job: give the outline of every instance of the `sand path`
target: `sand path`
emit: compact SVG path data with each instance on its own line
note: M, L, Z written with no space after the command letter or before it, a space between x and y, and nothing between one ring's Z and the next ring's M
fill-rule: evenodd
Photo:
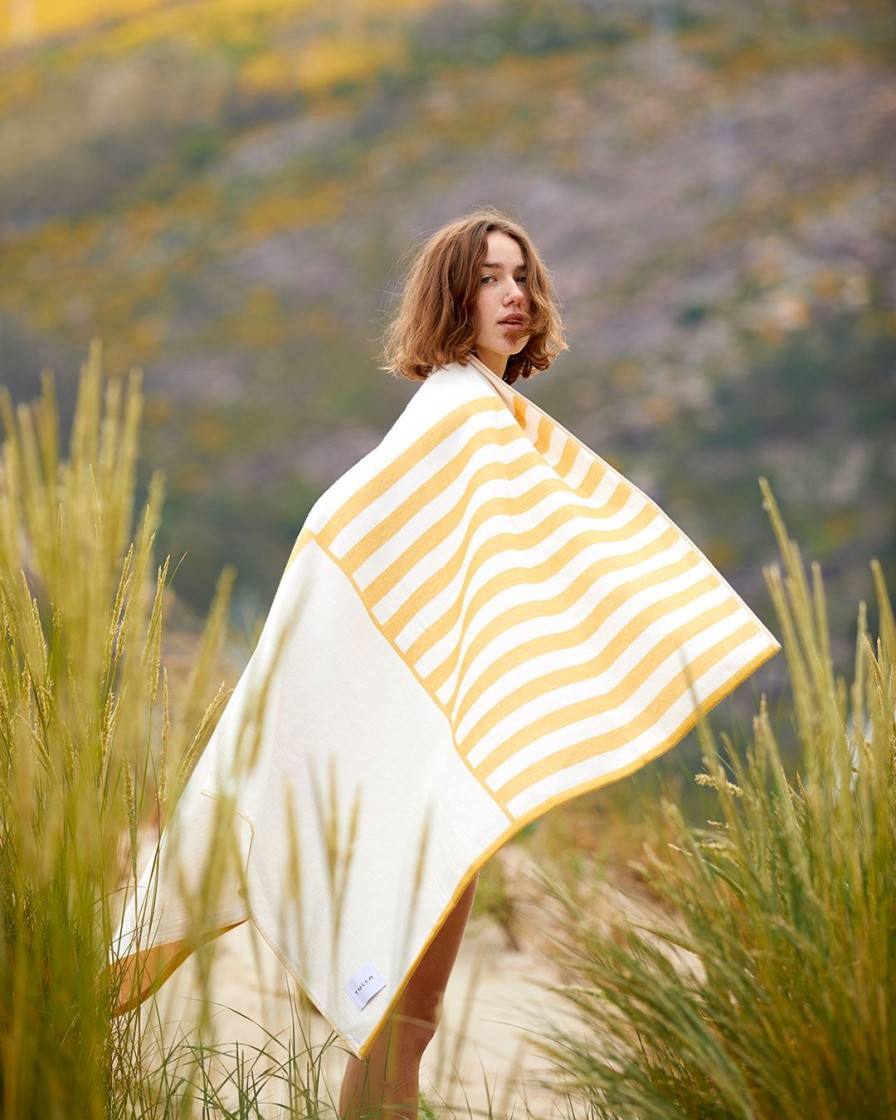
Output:
M481 917L470 922L446 995L444 1020L424 1060L421 1091L439 1116L550 1116L560 1105L541 1084L548 1066L535 1047L536 1037L551 1033L551 1025L565 1016L559 998L547 989L560 979L543 956L527 948L514 952L502 931ZM283 1077L270 1076L270 1070L286 1060L291 1033L301 1054L295 1064L293 1078L324 1103L322 1115L336 1116L332 1103L337 1096L346 1053L323 1020L302 1001L286 971L248 922L189 960L145 1007L144 1016L166 1049L189 1032L198 1019L201 990L211 992L215 1007L201 1037L215 1040L223 1054L216 1063L216 1079L224 1083L234 1067L235 1043L241 1047L244 1061L252 1066L262 1103L251 1116L280 1117L287 1115L288 1094ZM221 1099L232 1105L236 1091L225 1083Z

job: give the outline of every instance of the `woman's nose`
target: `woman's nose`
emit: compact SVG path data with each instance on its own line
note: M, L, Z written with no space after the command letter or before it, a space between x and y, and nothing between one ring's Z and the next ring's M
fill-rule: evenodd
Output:
M522 289L515 280L510 280L508 289L505 295L505 302L521 302L524 294Z

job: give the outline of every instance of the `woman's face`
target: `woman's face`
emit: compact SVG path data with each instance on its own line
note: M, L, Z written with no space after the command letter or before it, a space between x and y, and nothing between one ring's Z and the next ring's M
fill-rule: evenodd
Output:
M511 237L501 232L493 231L487 235L487 252L480 274L477 301L477 331L474 344L477 357L499 377L503 376L509 356L519 353L525 346L530 336L527 330L529 318L529 303L525 260L520 245Z

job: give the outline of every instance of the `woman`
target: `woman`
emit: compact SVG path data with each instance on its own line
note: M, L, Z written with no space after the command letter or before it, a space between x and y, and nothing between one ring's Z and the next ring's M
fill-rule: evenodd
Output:
M386 369L409 379L422 381L440 367L477 360L507 383L546 368L565 344L549 274L524 229L492 210L479 210L442 228L425 243L408 275L400 305L385 339ZM400 998L379 1031L365 1059L349 1057L340 1096L340 1113L344 1120L382 1114L414 1120L417 1114L420 1060L436 1028L441 1002L473 901L476 880L474 876L418 962ZM196 948L196 939L171 938L165 944L122 958L116 1013L134 1009ZM182 797L177 813L191 830L200 828L200 801ZM245 919L238 911L220 911L208 936L216 936ZM210 742L205 756L214 756L216 748ZM194 771L193 786L202 785Z
M450 223L426 242L409 273L400 307L386 335L386 369L423 383L379 445L332 485L310 511L286 567L261 636L124 916L113 951L124 964L119 1009L134 1005L202 941L250 918L351 1049L339 1103L344 1120L380 1115L416 1120L420 1060L436 1028L440 1005L473 900L476 872L495 851L549 807L626 776L675 744L700 716L778 649L775 639L703 556L652 501L510 384L548 367L565 343L548 273L524 230L489 209ZM223 887L215 905L192 920L198 894L209 877ZM237 824L230 875L214 821ZM153 983L135 979L135 957Z
M492 209L480 209L445 226L426 242L409 272L398 311L387 332L385 349L386 369L410 380L423 380L436 368L476 358L507 383L546 369L565 346L560 318L549 273L524 229ZM440 1006L473 901L475 878L420 961L399 1003L376 1040L366 1060L349 1057L340 1097L340 1114L344 1119L382 1114L413 1119L417 1116L420 1060L437 1027Z

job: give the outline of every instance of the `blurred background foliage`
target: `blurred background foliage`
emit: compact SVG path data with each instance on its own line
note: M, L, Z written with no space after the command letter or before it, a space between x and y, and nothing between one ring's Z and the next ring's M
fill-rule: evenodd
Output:
M0 14L0 374L15 401L35 396L41 367L55 368L63 426L71 417L79 364L90 339L99 336L112 377L140 365L146 399L140 486L164 468L167 497L158 546L171 554L178 598L202 616L224 563L237 565L233 617L249 628L266 611L302 520L318 493L378 440L413 390L377 371L378 340L409 248L444 221L477 204L490 202L524 221L556 272L571 346L552 371L523 389L655 498L770 621L760 567L773 550L755 479L768 475L796 535L825 566L835 634L850 635L855 600L869 596L868 556L878 555L892 581L896 548L896 19L887 0L207 0L8 0ZM775 662L763 683L775 690Z

